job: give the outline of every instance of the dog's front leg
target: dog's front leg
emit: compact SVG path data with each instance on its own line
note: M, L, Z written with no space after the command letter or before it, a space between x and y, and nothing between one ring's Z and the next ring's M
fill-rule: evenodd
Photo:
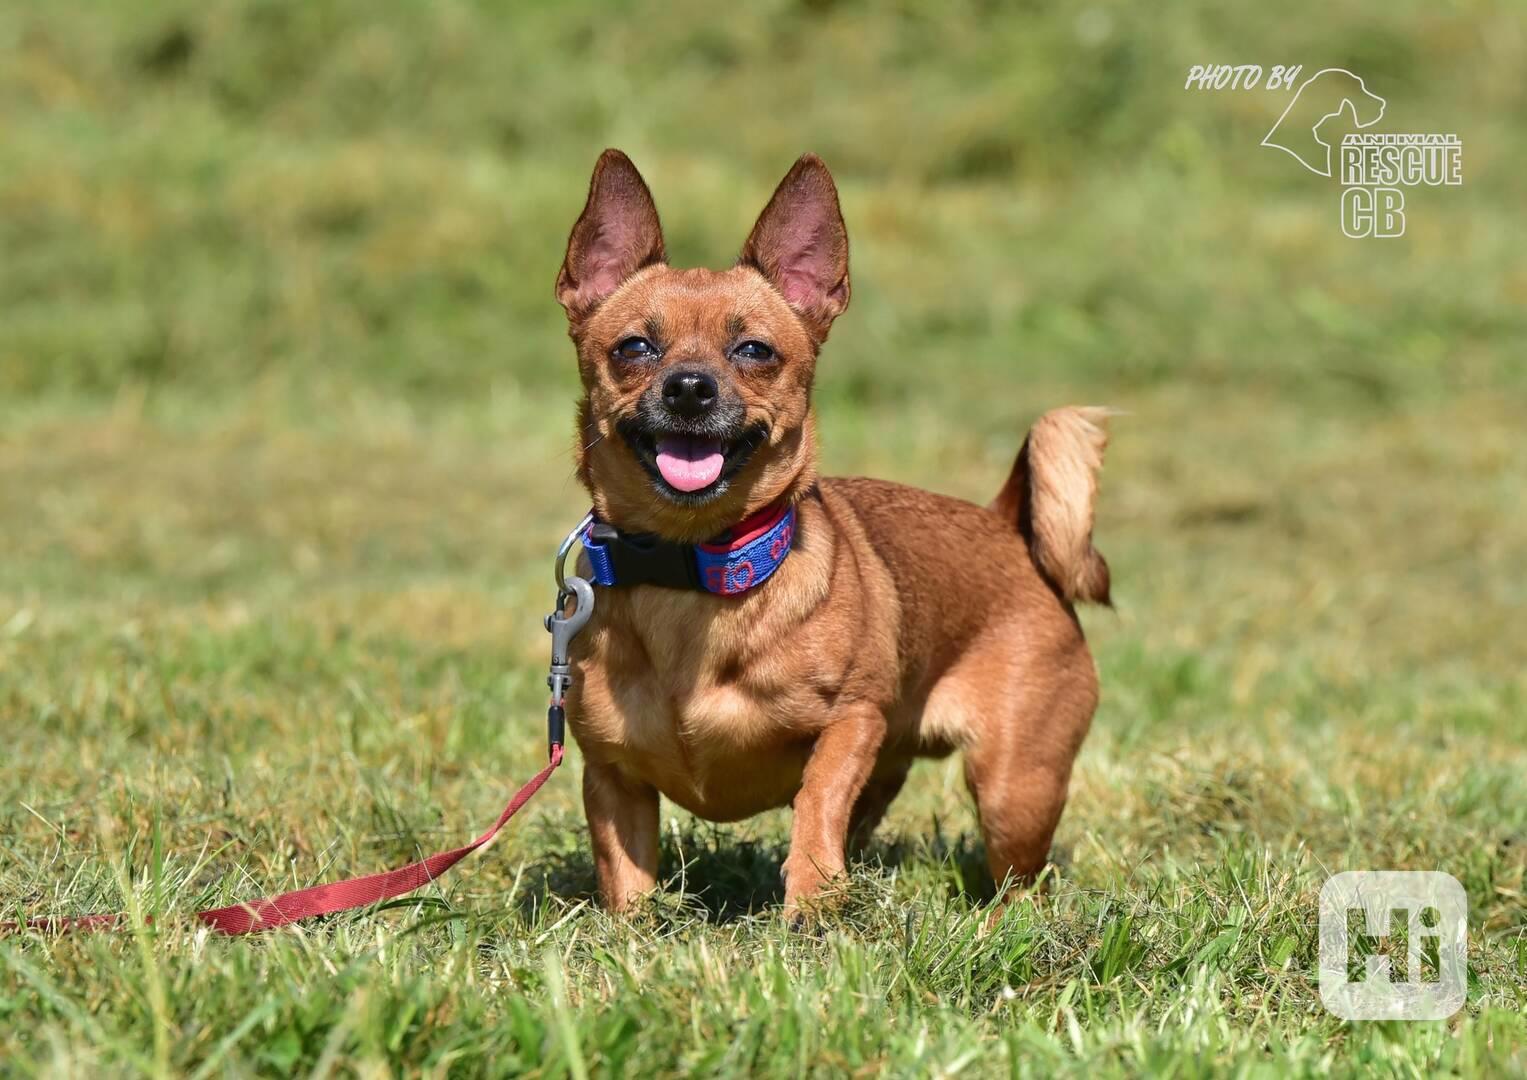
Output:
M803 774L801 786L793 802L794 814L790 850L784 865L786 915L794 916L830 879L844 872L846 842L853 809L871 774L886 733L886 719L879 708L862 704L839 705L828 726L817 736Z
M601 899L608 910L619 912L655 888L659 853L659 794L655 788L627 777L614 765L587 761L584 770L583 793Z

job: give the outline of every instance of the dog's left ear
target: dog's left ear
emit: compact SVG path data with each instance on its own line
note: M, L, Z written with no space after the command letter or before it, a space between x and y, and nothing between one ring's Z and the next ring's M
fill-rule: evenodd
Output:
M846 308L850 296L847 235L834 182L825 164L814 154L803 155L785 176L753 228L743 248L739 263L757 269L775 286L811 330L818 343L826 339L831 323Z
M636 270L665 260L664 243L657 211L645 182L630 159L619 150L607 148L596 163L585 208L571 231L565 258L556 281L556 296L574 323L580 322Z

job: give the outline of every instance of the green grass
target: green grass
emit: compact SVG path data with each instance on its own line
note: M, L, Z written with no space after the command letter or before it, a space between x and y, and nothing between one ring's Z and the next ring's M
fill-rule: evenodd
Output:
M1008 12L983 4L768 3L715 20L711 5L527 6L159 1L138 4L0 5L0 861L0 901L14 915L133 909L155 927L115 936L0 939L0 1072L20 1074L974 1075L1527 1073L1527 678L1521 666L1527 532L1521 175L1527 168L1527 25L1512 1L1224 9L1208 2ZM985 500L998 486L1031 419L1068 401L1119 406L1097 537L1113 566L1118 610L1085 613L1105 692L1059 834L1052 887L984 933L989 888L957 761L920 765L831 920L798 934L776 917L786 815L717 828L664 808L666 893L631 921L597 911L578 801L578 754L494 848L412 902L248 941L210 940L184 919L197 908L393 865L473 836L540 762L550 552L586 504L570 474L575 367L550 287L594 157L609 144L629 150L654 187L678 263L728 261L777 178L801 150L821 152L838 174L853 243L855 298L822 358L818 395L827 464ZM1277 94L1182 91L1187 67L1210 62L1351 66L1387 98L1395 129L1460 133L1465 185L1411 193L1404 239L1348 241L1338 229L1335 188L1256 144L1283 106ZM1315 988L1316 892L1332 871L1446 869L1470 895L1470 1000L1446 1023L1345 1024L1322 1011Z

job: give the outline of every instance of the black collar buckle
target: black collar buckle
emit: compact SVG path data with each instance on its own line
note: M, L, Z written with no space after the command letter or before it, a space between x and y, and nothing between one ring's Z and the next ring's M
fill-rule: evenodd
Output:
M590 538L607 551L617 580L623 585L649 584L673 588L703 590L692 546L666 541L652 534L625 534L608 523L594 522L589 529Z

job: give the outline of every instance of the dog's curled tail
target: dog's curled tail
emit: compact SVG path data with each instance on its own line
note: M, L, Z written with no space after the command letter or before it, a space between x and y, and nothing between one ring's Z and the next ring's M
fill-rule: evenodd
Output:
M1040 569L1066 600L1110 604L1110 575L1105 559L1091 544L1098 479L1108 438L1106 423L1115 412L1106 408L1073 406L1048 411L1031 428L1007 481L989 508L1017 525Z

